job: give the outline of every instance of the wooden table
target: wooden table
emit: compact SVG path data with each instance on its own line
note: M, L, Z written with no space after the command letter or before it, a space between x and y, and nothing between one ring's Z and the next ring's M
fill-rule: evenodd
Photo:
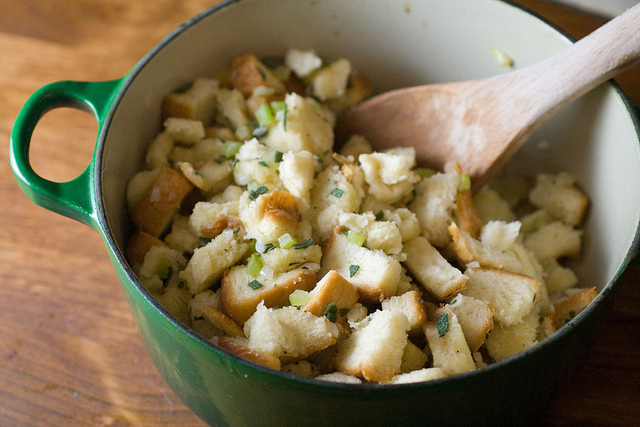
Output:
M3 1L0 13L0 137L2 144L0 166L0 426L145 425L202 425L201 421L175 396L155 369L145 352L99 234L86 227L36 206L23 195L15 183L8 162L9 133L17 113L30 94L49 82L68 79L94 81L121 77L166 34L192 16L217 2L213 0L66 0ZM585 364L584 372L541 419L540 425L578 424L632 425L640 418L640 286L640 267L633 267L625 280L612 310L595 339L590 359L575 362ZM79 111L54 109L39 125L34 136L33 164L37 172L52 180L70 180L86 167L92 153L97 125L92 117ZM545 16L578 38L600 26L604 20L538 0L520 0L519 2ZM637 66L618 79L635 102L640 104L640 70Z

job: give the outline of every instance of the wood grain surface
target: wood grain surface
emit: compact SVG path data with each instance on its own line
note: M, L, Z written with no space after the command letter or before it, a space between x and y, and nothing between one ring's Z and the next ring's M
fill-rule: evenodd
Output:
M3 1L0 7L0 141L0 256L0 426L199 426L203 424L170 390L146 354L99 234L87 227L34 205L17 187L9 167L8 144L10 131L19 109L37 88L57 80L103 80L121 77L165 35L192 16L215 4L216 0L21 0ZM640 415L638 395L640 388L640 267L632 265L610 312L594 339L590 358L575 362L584 366L583 373L540 419L539 425L636 425ZM97 126L92 116L75 110L59 109L47 114L37 127L32 144L32 162L36 171L46 178L61 181L76 177L87 165L92 154ZM581 37L601 25L604 20L541 0L519 0L518 2L544 16L575 37ZM640 105L640 71L637 66L617 79L631 98Z

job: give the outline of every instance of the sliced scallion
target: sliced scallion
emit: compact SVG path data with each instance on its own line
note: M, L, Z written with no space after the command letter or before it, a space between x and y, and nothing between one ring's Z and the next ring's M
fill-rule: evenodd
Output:
M274 115L269 105L265 103L260 106L255 112L256 119L261 127L268 127L275 120Z
M361 234L355 231L351 230L347 233L347 241L358 246L362 246L363 245L365 241L365 237Z
M310 300L310 296L308 292L300 289L297 289L289 295L289 301L293 306L300 307L306 305Z
M284 234L278 238L278 244L281 249L291 249L297 243L295 239L288 233Z
M239 151L242 145L242 143L237 141L227 141L223 144L222 149L222 155L227 158L234 158L235 156Z
M247 272L250 276L254 277L258 277L263 266L263 263L261 259L260 255L259 255L255 253L251 255L247 264Z

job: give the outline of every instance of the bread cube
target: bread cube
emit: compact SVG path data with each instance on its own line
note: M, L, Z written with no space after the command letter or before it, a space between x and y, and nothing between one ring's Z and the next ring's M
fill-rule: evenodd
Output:
M401 373L402 358L407 344L407 331L410 326L408 321L404 315L398 312L390 311L377 311L369 316L369 321L361 328L354 330L348 338L338 343L338 352L335 357L334 364L337 370L349 375L357 376L368 381L388 381L394 376Z
M245 99L240 91L227 89L220 89L217 95L218 105L218 109L223 117L228 121L238 137L242 140L250 138L250 134L245 131L243 132L241 128L247 125L249 121L248 108Z
M426 365L428 358L427 354L417 346L408 340L403 354L401 368L401 372L406 373L422 369ZM420 332L423 333L422 329Z
M333 112L340 113L345 111L349 108L363 101L374 93L374 87L371 81L354 70L353 69L349 77L346 90L343 95L336 98L329 99L325 102Z
M185 177L196 187L205 192L208 192L222 186L222 184L228 184L230 183L229 179L231 175L231 172L228 161L220 163L214 161L203 164L198 170L191 163L185 162L179 162L177 165L180 169Z
M447 376L441 368L434 367L432 368L425 368L407 373L400 374L393 377L390 382L392 384L399 384L416 383L434 380L444 378Z
M428 320L428 318L423 306L423 301L420 294L416 291L409 291L398 296L394 296L381 302L383 310L400 312L406 316L410 324L409 334L414 335L422 333L424 326Z
M467 296L486 302L494 309L494 319L507 326L521 322L525 316L532 312L541 299L541 285L537 280L527 276L503 270L488 268L479 268L475 269L468 269L465 273L469 278L466 288L462 293Z
M323 61L316 53L314 50L302 50L291 48L286 52L285 59L285 63L298 77L305 78L322 66Z
M355 376L345 374L341 372L331 372L333 373L323 374L315 377L316 380L332 382L350 384L361 384L362 380Z
M409 207L416 215L425 235L433 246L442 247L450 243L451 237L447 228L453 220L453 214L455 210L455 203L460 179L460 175L456 170L451 170L444 173L437 173L431 177L422 179L415 187L415 196Z
M357 289L348 281L338 274L335 270L331 270L320 280L310 294L310 301L302 308L317 316L325 315L326 309L332 304L336 305L334 322L341 323L345 316L358 301L359 297Z
M538 175L536 184L529 194L529 199L533 205L543 209L562 221L569 225L575 226L580 224L585 216L589 201L586 195L579 189L575 183L575 177L567 173L561 173L557 175L545 174Z
M181 253L192 254L195 249L201 245L201 239L193 231L190 225L190 218L179 214L174 217L174 221L172 223L170 231L167 235L164 240L167 245Z
M185 281L189 289L192 294L197 294L217 283L228 268L234 265L244 258L250 249L250 245L239 238L233 230L226 230L217 236L203 247L195 249L193 255L189 261L186 268L180 273L180 277Z
M403 263L415 279L425 290L440 300L444 300L464 290L468 278L459 270L451 265L441 254L435 247L433 247L425 237L419 236L404 244L404 251L407 255L407 260Z
M278 78L274 76L270 69L263 64L254 54L247 54L234 59L232 66L230 78L230 82L233 87L239 91L246 97L250 96L257 87L264 86L272 88L278 92L285 93L286 90L283 84Z
M217 102L216 97L219 87L219 83L216 79L198 78L192 82L186 90L178 90L171 93L164 98L162 110L164 120L170 117L174 117L198 120L206 124L211 123L215 115Z
M483 227L483 222L477 210L473 201L471 190L467 188L467 190L458 191L456 198L456 219L462 230L466 231L471 237L478 238Z
M556 330L565 325L585 308L597 297L598 293L595 288L586 288L566 291L569 295L552 304L548 317L551 319L551 324L555 330Z
M412 147L401 147L384 153L377 152L369 154L361 154L358 158L361 167L364 172L366 181L369 185L369 193L381 202L388 203L394 203L413 191L415 183L419 181L420 177L411 170L415 165L415 149Z
M316 285L316 272L306 267L297 268L287 272L276 275L272 278L262 276L254 277L249 274L245 265L233 266L225 272L221 284L221 297L224 310L236 323L242 324L250 318L262 301L267 308L283 306L288 303L289 295L294 291L298 289L309 291Z
M315 174L315 161L311 152L305 151L301 151L297 153L291 152L284 153L282 160L278 168L280 180L288 191L297 197L304 199L309 199L311 188L312 188Z
M526 248L533 252L540 261L544 261L548 259L558 259L564 257L570 257L576 259L580 257L583 230L575 229L571 226L559 221L556 221L545 225L538 230L528 235L525 239L524 244Z
M166 243L146 232L137 229L132 234L127 241L127 245L125 251L126 257L130 264L142 264L144 260L145 255L152 246L167 246Z
M450 308L446 306L435 310L435 319L425 325L425 333L433 359L433 367L439 368L447 375L452 375L459 374L476 369L475 363L461 327L455 314Z
M510 271L518 272L522 271L522 265L518 258L512 254L498 248L484 244L480 241L471 237L468 233L458 227L456 223L451 223L448 229L453 239L452 243L450 247L455 254L459 262L464 266L468 266L470 263L475 262L484 267L503 269Z
M171 136L172 139L178 143L190 146L202 140L205 136L204 124L198 120L170 117L164 121L164 127L167 134Z
M273 242L285 234L295 235L298 230L300 218L299 213L298 199L288 191L276 190L258 196L256 199L250 202L247 208L240 211L240 218L247 227L247 235L261 242Z
M488 186L483 186L473 197L473 201L477 211L483 223L486 223L493 220L497 220L507 222L515 221L517 218L510 203L506 200L502 198L498 192Z
M346 235L339 233L334 233L323 253L321 275L324 275L333 270L353 284L357 289L362 301L373 302L378 302L395 295L402 271L402 267L398 261L379 250L371 250L349 242Z
M544 261L542 265L544 269L545 281L548 292L553 293L563 291L574 287L578 284L578 279L574 272L569 268L564 267L555 259L551 258Z
M289 363L307 358L312 354L322 350L336 343L339 335L338 327L324 316L316 316L309 312L290 306L274 309L268 309L262 301L252 316L244 323L244 330L248 340L248 347L258 351L278 358L284 363Z
M212 326L226 336L235 337L245 337L243 328L234 321L228 316L222 312L222 305L219 296L211 291L207 290L197 295L191 302L191 313L194 325L194 329L201 334L202 329L197 325L206 319ZM205 338L210 338L214 335L210 335Z
M321 262L322 252L321 247L315 244L305 248L296 249L298 248L285 249L277 248L271 249L260 255L263 265L267 266L276 274L291 270L293 268L298 267L308 263L318 264Z
M449 302L448 306L455 314L461 326L466 340L472 352L476 352L483 344L487 335L494 327L493 317L494 309L487 303L466 295L458 294Z
M150 186L146 190L138 203L134 208L131 218L134 224L140 229L157 238L164 233L172 222L174 216L178 211L183 200L192 191L193 187L191 183L179 172L168 167L162 169Z
M485 342L485 346L490 356L496 361L500 361L512 356L531 347L537 343L537 331L539 323L539 317L534 313L530 313L523 318L521 322L507 326L497 321L495 328L489 334Z
M341 58L329 63L313 73L311 77L311 86L313 95L322 101L339 97L344 95L346 91L349 78L352 70L351 64L347 59Z
M280 370L281 366L281 362L278 358L240 344L228 337L218 337L212 341L224 350L257 364L276 370Z
M199 237L214 238L227 229L235 230L240 224L238 217L238 201L232 201L224 203L202 202L197 202L189 218L190 226Z

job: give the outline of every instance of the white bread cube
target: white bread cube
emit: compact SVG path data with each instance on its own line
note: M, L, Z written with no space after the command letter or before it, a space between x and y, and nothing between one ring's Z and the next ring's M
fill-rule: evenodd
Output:
M352 70L350 62L347 59L341 58L329 63L313 73L311 77L311 86L313 95L322 101L337 98L345 94L347 87L347 83Z
M552 305L548 316L551 320L551 326L556 330L563 326L572 319L591 303L596 298L598 294L595 288L585 288L583 289L577 288L567 291L568 296L561 299L553 304Z
M305 78L322 66L323 61L316 53L314 50L303 50L292 48L286 52L284 62L298 77Z
M194 80L188 89L184 91L175 91L166 96L163 102L163 118L176 117L198 120L206 124L210 124L213 120L215 115L217 101L216 97L219 87L219 81L213 79L201 78Z
M240 91L235 89L223 89L225 88L219 90L217 94L218 108L220 112L231 124L236 133L240 137L242 137L240 129L247 125L249 121L248 108L245 99Z
M179 272L186 264L186 260L182 253L164 245L162 246L152 246L146 253L142 264L138 272L138 275L141 281L150 292L161 292L166 280L175 272ZM161 273L166 277L160 277Z
M546 280L545 281L548 292L552 294L558 292L560 292L574 287L578 284L578 279L574 272L569 268L564 267L558 263L556 259L551 258L546 260L542 263Z
M575 177L567 173L561 173L557 175L543 174L538 175L536 184L529 194L529 199L533 205L543 209L567 224L574 226L581 224L586 212L589 202L587 196L579 189L575 183Z
M338 343L338 352L335 357L334 364L337 370L346 374L356 376L369 381L387 381L401 372L402 359L407 342L407 331L411 325L403 314L391 311L376 311L370 315L369 320L362 328L357 329L346 339Z
M244 242L235 234L233 230L225 230L203 247L195 249L193 255L189 261L187 266L184 270L180 272L180 278L185 281L191 294L197 294L217 283L227 269L239 262L248 252L250 248L249 244Z
M244 324L244 330L248 340L247 346L262 353L277 357L284 363L289 363L306 358L315 352L320 351L336 343L339 335L338 327L323 316L316 316L306 311L290 306L274 309L268 309L262 301L254 313Z
M398 296L394 296L381 302L383 310L400 312L406 316L410 324L409 334L414 335L418 333L422 333L424 326L428 320L428 318L423 306L423 301L420 294L416 291L409 291Z
M331 304L335 304L336 308L336 322L341 322L347 314L358 301L359 297L357 289L348 281L338 274L335 270L331 270L321 279L310 293L310 301L302 308L317 316L323 316L327 307Z
M415 165L415 150L412 146L405 148L398 148L384 153L376 152L369 154L361 154L358 158L361 167L364 172L366 181L369 185L369 193L383 203L395 203L413 191L415 182L419 181L419 176L411 170Z
M404 251L407 255L407 260L403 263L415 279L421 286L431 294L440 300L444 300L462 291L465 287L468 278L459 270L451 265L440 253L435 247L433 247L425 237L419 236L409 241L404 244Z
M316 380L332 382L350 384L361 384L362 380L356 376L350 375L345 374L341 372L331 372L333 373L323 374L315 377Z
M181 253L192 254L195 249L201 245L201 239L193 231L190 225L190 221L189 217L183 216L178 214L174 219L169 234L164 238L164 242L174 249Z
M237 200L223 203L207 202L197 202L189 218L189 223L191 228L199 237L214 238L227 229L236 229L240 223L238 219L239 211L239 204Z
M488 268L479 268L475 269L469 269L465 272L469 279L463 294L488 303L494 310L494 319L507 326L521 322L525 316L532 312L541 299L541 286L537 280L527 276L503 270Z
M197 169L190 162L178 162L177 165L187 179L196 187L206 192L214 191L222 186L230 183L231 171L228 162L219 163L215 161L212 161L205 163Z
M540 261L544 261L551 258L556 259L564 257L570 257L576 259L580 257L583 230L575 229L571 226L559 221L544 225L538 230L528 235L525 239L524 244L526 248L533 252Z
M426 364L428 360L427 354L416 345L409 340L408 340L403 354L401 368L401 372L406 373L422 369Z
M430 381L443 378L447 376L442 369L437 367L431 368L425 368L407 373L400 374L393 377L389 384L399 384L416 383Z
M455 314L461 326L467 342L472 352L476 352L483 344L487 335L494 327L493 317L494 309L487 303L466 295L458 294L450 301L448 305Z
M191 302L191 315L193 322L193 327L196 332L200 333L204 332L202 324L207 323L213 327L213 331L221 331L217 335L223 334L232 337L245 337L243 328L235 322L228 316L222 312L222 304L219 295L210 290L206 290L193 298ZM213 335L204 336L210 339Z
M453 169L445 173L437 173L430 177L422 179L415 187L415 197L409 207L416 215L425 235L433 246L442 247L446 245L450 242L451 238L447 228L453 220L453 216L455 209L455 204L460 178L460 174Z
M277 275L272 278L261 276L255 278L248 274L246 266L240 265L226 270L222 279L221 288L221 297L224 310L236 323L243 324L252 315L262 301L267 308L283 306L288 303L289 295L294 291L298 289L309 291L316 285L316 272L306 267L302 267Z
M501 197L499 193L488 186L484 186L472 197L478 214L484 223L494 220L509 222L515 221L517 217L513 211L509 202Z
M295 248L289 249L274 248L261 255L261 259L264 265L267 266L276 274L282 273L303 265L309 263L320 264L322 256L322 251L320 246L314 244L306 248L296 249Z
M163 293L152 294L159 303L170 313L177 319L187 325L191 324L190 311L190 303L191 297L187 288L181 284L177 274L170 279L168 284L164 289Z
M433 359L433 366L441 369L447 375L456 375L476 369L474 360L468 345L467 345L463 331L454 312L449 308L445 306L436 310L434 320L425 325L425 333Z
M396 209L383 211L383 219L389 221L393 221L397 226L401 234L402 242L406 242L420 235L421 231L419 222L415 214L406 208L400 208Z
M395 295L402 272L402 267L398 261L379 250L371 250L349 242L343 233L334 233L323 253L321 275L324 275L333 270L353 284L357 289L363 301L372 302L378 302Z
M257 364L276 370L281 370L281 363L280 359L271 355L250 348L241 344L235 340L228 337L216 337L211 341L227 351Z
M332 150L333 142L333 133L332 124L324 119L316 110L313 103L299 95L292 93L286 96L285 100L287 108L286 121L279 121L269 129L269 134L262 139L268 146L283 152L293 151L294 152L307 151L322 157Z
M160 132L152 141L147 149L145 157L145 164L147 169L151 170L160 168L170 166L170 161L169 157L174 147L175 142L172 136L167 131Z
M293 236L297 233L300 221L298 199L289 192L281 190L276 190L261 195L249 203L247 208L240 211L240 218L247 227L247 236L261 242L272 242L276 241L283 235L288 233Z
M205 136L204 124L198 120L170 117L164 121L164 126L165 130L175 142L189 146L201 141Z
M495 328L489 334L485 342L485 346L490 356L496 361L500 361L512 356L531 347L537 343L537 331L539 323L539 318L536 313L531 313L523 318L521 322L506 326L497 321Z
M302 151L295 153L290 151L285 153L278 168L280 180L288 191L297 197L304 199L309 199L311 188L312 188L315 174L315 161L311 152L307 151Z

